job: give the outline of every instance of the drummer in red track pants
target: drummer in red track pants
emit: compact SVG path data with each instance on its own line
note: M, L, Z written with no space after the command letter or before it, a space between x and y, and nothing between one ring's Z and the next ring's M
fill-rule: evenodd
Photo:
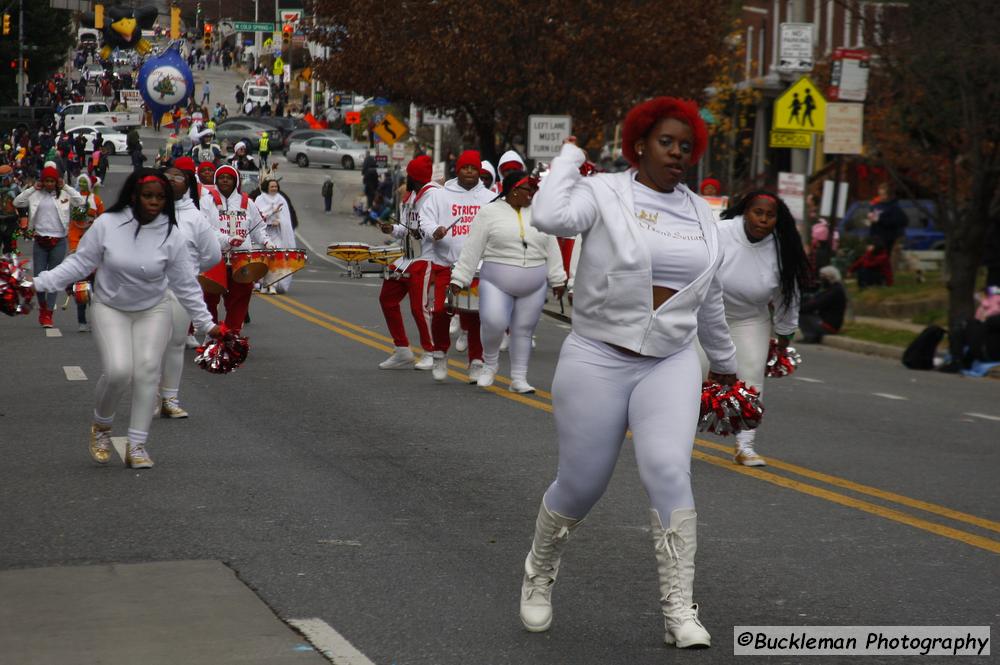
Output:
M484 187L480 179L481 158L478 151L468 150L460 155L456 163L457 178L447 181L443 187L430 190L420 208L420 228L427 243L431 245L431 280L434 290L432 322L432 334L434 345L432 375L437 382L447 379L447 355L450 345L449 327L451 315L447 311L446 302L452 267L457 261L474 219L480 208L495 198L494 194ZM459 313L468 332L469 381L475 385L483 368L483 351L480 338L480 323L478 313Z
M264 221L253 201L245 194L239 191L239 172L231 165L223 165L217 169L214 183L217 191L207 191L200 200L200 206L211 224L229 237L230 250L223 256L227 266L228 289L223 295L205 293L205 301L214 321L218 322L218 305L221 297L226 309L225 324L227 328L237 332L241 329L245 320L253 290L253 283L239 283L232 280L232 270L228 267L232 251L260 248L272 249L273 245L267 239Z
M420 208L430 190L441 186L432 181L432 159L427 155L415 157L407 166L407 195L400 207L399 224L381 224L381 230L402 242L405 256L391 266L390 277L384 281L379 298L380 305L395 346L393 354L378 366L382 369L397 369L414 368L429 371L432 367L434 348L431 333L431 309L427 302L432 252L432 242L423 242L421 254L417 257L413 245L414 240L420 238L419 221ZM400 303L408 294L410 298L410 309L416 323L424 355L414 364L415 357L409 346L409 342L403 322Z

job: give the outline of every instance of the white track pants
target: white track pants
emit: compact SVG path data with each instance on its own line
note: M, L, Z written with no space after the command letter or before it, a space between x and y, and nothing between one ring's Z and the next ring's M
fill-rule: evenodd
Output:
M526 380L527 370L531 352L531 339L540 317L545 302L547 269L545 265L529 268L489 262L484 262L481 269L479 286L481 334L484 364L494 368L498 366L500 345L506 329L510 330L510 373L513 380Z
M162 364L162 377L160 382L159 393L163 398L177 397L183 370L186 341L191 319L172 292L168 292L168 298L172 317L171 330L171 335L164 353Z

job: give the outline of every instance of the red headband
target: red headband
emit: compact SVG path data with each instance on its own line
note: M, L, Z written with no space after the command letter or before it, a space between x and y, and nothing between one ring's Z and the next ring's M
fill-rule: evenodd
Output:
M145 184L151 182L156 182L162 184L162 182L160 178L154 175L146 175L138 180L137 185Z
M530 176L525 176L525 177L516 182L512 188L515 189L523 185L528 184L531 189L537 189L538 185L537 179Z
M777 204L777 198L769 194L757 194L759 195L755 195L754 199L762 198L763 199L769 200Z

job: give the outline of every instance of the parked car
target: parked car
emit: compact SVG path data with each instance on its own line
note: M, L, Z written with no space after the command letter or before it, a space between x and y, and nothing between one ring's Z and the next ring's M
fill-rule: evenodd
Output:
M305 128L303 129L297 129L292 132L286 137L282 147L283 154L287 159L289 152L289 148L292 143L297 141L301 142L313 137L326 136L333 138L352 140L349 136L337 130L321 129Z
M937 214L936 207L933 201L924 199L902 199L897 202L908 218L908 224L904 231L903 248L910 250L932 250L943 249L945 244L945 234L936 227L935 221ZM857 201L849 206L839 224L840 233L844 236L867 237L869 233L870 222L867 218L873 207L869 201Z
M116 154L127 154L127 138L126 134L107 127L100 127L89 125L80 125L66 132L73 137L83 135L87 141L86 153L90 153L94 151L94 143L98 130L101 134L102 140L102 148L105 154L110 156Z
M142 112L137 110L118 112L112 112L104 102L85 102L68 105L61 113L65 123L64 130L68 131L78 126L87 125L91 126L112 127L119 129L127 129L140 126L142 122Z
M230 116L225 120L232 121L243 121L259 123L268 125L274 130L268 134L271 139L272 152L283 148L290 133L301 128L308 128L308 124L303 120L299 118L270 116L241 116Z
M241 141L247 144L249 151L256 151L258 147L260 138L263 133L274 131L271 126L255 120L240 120L228 119L216 125L215 134L218 143L230 147Z
M366 154L369 150L366 144L355 142L345 138L322 135L292 142L289 147L288 159L296 162L300 167L305 168L312 164L324 166L338 165L347 170L352 170L357 165L362 163Z

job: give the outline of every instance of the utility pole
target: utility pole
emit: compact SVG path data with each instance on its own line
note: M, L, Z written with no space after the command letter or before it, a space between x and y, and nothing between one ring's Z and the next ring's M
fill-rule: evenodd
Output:
M18 28L19 34L18 86L18 105L23 107L26 94L26 74L24 64L24 17L23 0L19 0L19 24Z

